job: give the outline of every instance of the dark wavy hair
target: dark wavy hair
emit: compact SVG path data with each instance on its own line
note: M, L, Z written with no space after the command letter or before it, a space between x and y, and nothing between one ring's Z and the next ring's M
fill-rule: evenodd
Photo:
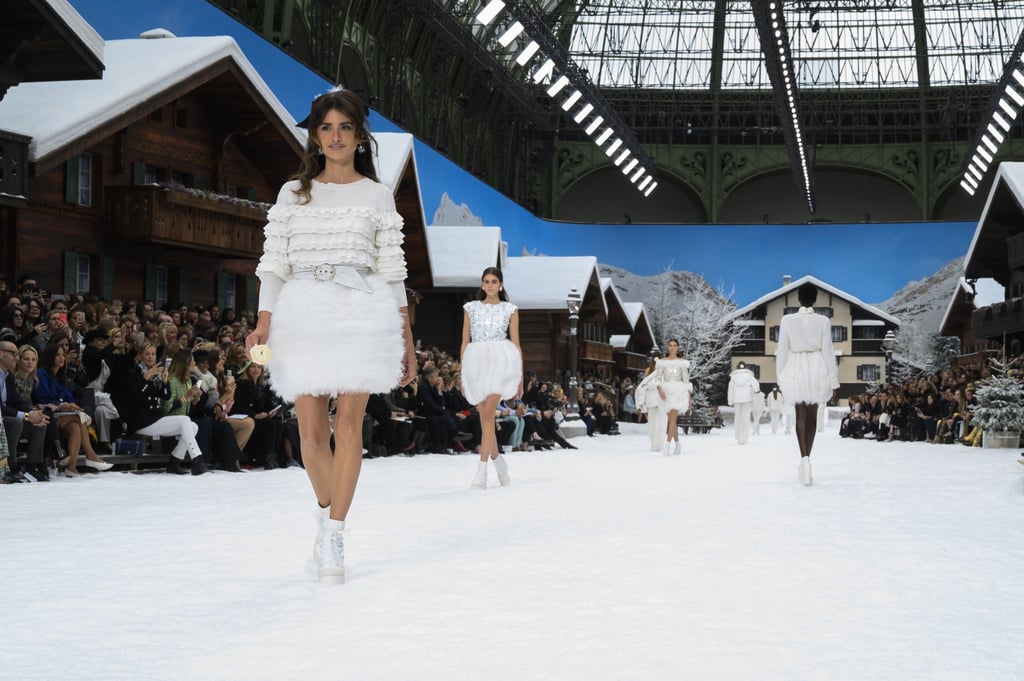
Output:
M502 286L499 290L498 295L499 299L503 301L508 301L509 299L504 287L503 275L499 267L488 267L483 272L481 276L481 281L489 274L497 277ZM486 294L481 285L475 295L475 300L481 301L486 299Z
M377 147L376 142L370 133L368 125L368 110L356 93L349 90L338 89L330 91L317 97L312 103L309 115L300 125L308 130L308 136L299 171L289 179L300 181L300 188L294 191L300 198L300 203L307 203L310 199L310 192L313 179L322 172L325 166L325 160L316 141L316 131L330 111L338 111L350 119L355 127L355 136L361 145L366 145L361 152L357 150L354 163L356 171L375 182L380 182L372 159Z
M813 307L818 295L818 289L812 282L806 282L799 287L797 295L799 303L805 307Z
M679 340L675 338L671 338L666 342L665 349L666 347L664 357L668 358L667 351L668 353L668 344L674 342L677 344L677 350L675 354L675 358L679 356Z

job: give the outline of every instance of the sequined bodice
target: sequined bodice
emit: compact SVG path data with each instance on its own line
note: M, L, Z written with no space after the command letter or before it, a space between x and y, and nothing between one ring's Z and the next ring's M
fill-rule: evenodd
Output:
M656 362L656 379L661 382L685 382L689 380L689 361L685 359L658 359Z
M516 310L516 306L512 303L504 301L496 304L486 304L480 301L472 301L465 304L464 308L470 317L471 342L499 341L507 339L507 331L510 318Z

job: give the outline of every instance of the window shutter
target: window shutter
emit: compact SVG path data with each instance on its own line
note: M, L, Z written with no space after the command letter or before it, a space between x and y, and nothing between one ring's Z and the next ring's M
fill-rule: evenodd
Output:
M145 184L146 165L142 162L132 162L132 184L137 186Z
M63 293L73 293L77 292L78 253L72 250L64 252L63 256L64 260L63 271Z
M188 304L190 304L190 269L186 266L181 266L178 270L178 302Z
M257 193L255 188L248 188L246 191L248 200L255 202L257 201Z
M223 310L227 305L226 300L227 278L233 275L222 272L217 273L216 288L216 299L217 305Z
M258 304L257 295L257 279L254 274L246 275L246 309L253 312L256 312Z
M75 155L66 162L66 173L65 196L66 202L77 205L79 201L79 179L80 163L79 156Z
M114 267L115 259L111 256L103 256L102 261L102 274L101 295L108 300L112 300L114 296Z
M152 301L156 301L157 277L157 266L153 263L147 262L145 265L145 277L144 296L145 300Z

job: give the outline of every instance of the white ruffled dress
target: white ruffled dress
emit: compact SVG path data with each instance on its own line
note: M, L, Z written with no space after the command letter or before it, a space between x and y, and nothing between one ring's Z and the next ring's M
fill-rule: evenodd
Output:
M503 398L515 397L522 379L522 357L516 345L507 339L509 322L517 308L513 303L505 301L492 305L481 301L470 301L463 306L470 319L471 342L467 344L462 359L461 373L463 392L467 400L474 405L479 404L490 395L499 395Z
M686 412L690 406L690 393L693 385L689 382L689 360L682 359L658 358L656 362L656 368L654 373L655 381L662 389L665 394L662 407L666 411Z
M396 386L401 378L404 349L403 326L399 308L407 304L405 292L406 264L402 247L402 217L397 213L391 189L382 184L366 179L347 184L312 183L310 202L298 204L298 180L283 185L276 204L268 211L264 250L255 273L261 280L260 309L272 312L268 343L273 353L267 368L273 389L288 402L301 395L334 395L339 393L386 392ZM358 270L365 285L347 286L330 279L317 280L308 276L308 271L321 265L346 266Z

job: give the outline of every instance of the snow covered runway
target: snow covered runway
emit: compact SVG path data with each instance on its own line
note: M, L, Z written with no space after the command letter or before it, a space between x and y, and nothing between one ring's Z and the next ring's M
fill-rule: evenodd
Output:
M796 438L763 431L742 448L729 429L682 437L683 455L674 458L648 452L642 426L623 424L624 435L575 439L581 450L510 454L511 486L478 491L468 489L476 464L470 455L366 460L346 536L348 582L342 586L319 584L312 564L313 502L304 470L294 469L200 476L104 474L1 487L4 658L0 678L43 680L417 680L767 680L952 679L996 681L1024 678L1024 473L1016 451L843 439L821 432L815 446L813 488L798 484Z

